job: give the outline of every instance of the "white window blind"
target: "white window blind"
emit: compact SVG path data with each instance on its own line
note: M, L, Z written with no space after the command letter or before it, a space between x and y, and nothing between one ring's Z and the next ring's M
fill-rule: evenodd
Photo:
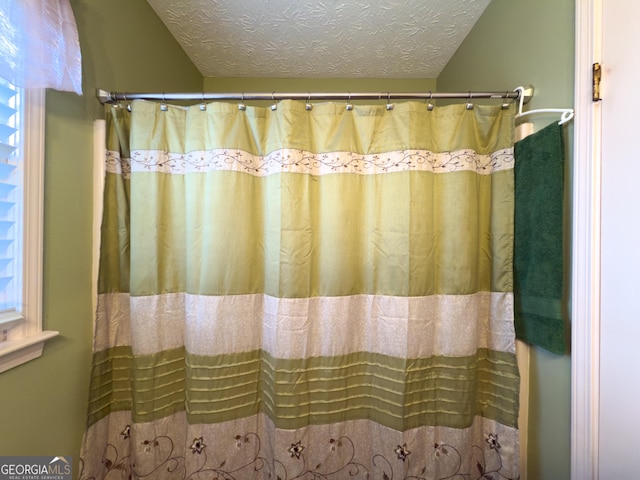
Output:
M6 331L22 319L21 306L23 302L22 293L22 284L23 224L21 220L23 216L23 155L21 123L25 113L22 107L23 93L19 90L0 77L0 330Z

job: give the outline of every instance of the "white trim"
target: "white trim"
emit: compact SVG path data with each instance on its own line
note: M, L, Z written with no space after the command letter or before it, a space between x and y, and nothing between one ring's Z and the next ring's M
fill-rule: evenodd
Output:
M21 340L17 340L12 342L7 342L8 344L0 349L0 373L41 356L42 354L45 341L58 335L58 331L44 331Z
M601 0L576 1L576 26L575 103L577 114L575 118L572 255L573 259L572 276L572 383L571 406L572 423L571 432L571 480L598 480L599 381L600 347L600 239L601 153L600 149L601 133L601 111L599 103L592 101L592 63L599 62L601 43Z
M44 147L45 93L44 89L24 89L24 128L29 134L24 136L24 158L32 161L24 161L23 256L23 304L21 313L25 320L9 330L6 340L0 343L0 373L42 355L44 341L59 334L55 331L42 331L43 237L44 183Z
M24 304L23 313L27 321L26 337L42 331L42 290L43 244L44 192L44 123L45 93L44 89L25 89L25 131L30 132L25 136L24 155L25 159L40 159L40 161L24 161L24 189L25 193L24 204L24 253L23 257Z

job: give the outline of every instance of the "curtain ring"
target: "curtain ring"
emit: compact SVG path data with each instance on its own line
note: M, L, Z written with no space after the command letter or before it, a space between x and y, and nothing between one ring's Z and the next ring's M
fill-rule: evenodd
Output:
M163 111L167 111L168 109L168 105L167 107L165 94L163 91L162 96L162 102L160 105L160 110Z
M348 100L346 106L346 110L349 111L353 110L353 106L350 99L351 94L349 91L348 96Z
M469 93L468 101L466 104L466 108L467 110L471 110L475 107L474 106L472 102L472 94L470 90Z
M393 110L394 106L391 102L390 96L390 92L387 93L388 97L386 107L386 108L388 111Z
M433 103L431 101L433 97L432 91L429 91L430 94L427 105L427 110L429 111L433 111L434 107Z
M241 101L238 105L238 110L243 111L247 110L246 109L246 106L244 102L244 93L242 93L241 96Z
M202 92L202 102L199 106L200 111L206 111L207 106L206 105L204 96L204 92Z
M308 111L311 111L313 107L313 106L311 103L311 96L310 92L308 92L308 96L307 101L305 105L305 109Z
M273 91L272 94L272 99L274 103L271 106L271 110L273 111L277 110L277 102L275 98L275 91Z
M505 93L505 97L503 102L501 106L502 109L504 110L508 109L510 105L509 102L509 98L508 96L509 92L508 89Z

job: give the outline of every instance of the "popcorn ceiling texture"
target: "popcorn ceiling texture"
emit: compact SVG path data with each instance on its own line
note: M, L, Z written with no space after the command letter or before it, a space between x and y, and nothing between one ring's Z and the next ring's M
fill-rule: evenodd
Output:
M200 71L206 77L274 77L343 78L359 77L374 78L436 78L487 6L491 0L216 0L147 0Z

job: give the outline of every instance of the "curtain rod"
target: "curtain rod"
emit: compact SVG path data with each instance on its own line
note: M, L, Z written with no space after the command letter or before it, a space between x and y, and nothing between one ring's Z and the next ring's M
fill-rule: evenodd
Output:
M276 92L266 93L221 93L209 92L187 93L147 93L109 92L98 88L97 95L102 104L136 100L181 101L234 100L240 101L251 100L270 100L274 101L286 99L305 100L372 100L395 99L482 99L510 99L519 100L521 91L471 92L444 93L438 92L416 92L412 93L376 92L309 93L294 92L280 93ZM523 103L528 103L533 96L533 87L528 87L524 92Z

